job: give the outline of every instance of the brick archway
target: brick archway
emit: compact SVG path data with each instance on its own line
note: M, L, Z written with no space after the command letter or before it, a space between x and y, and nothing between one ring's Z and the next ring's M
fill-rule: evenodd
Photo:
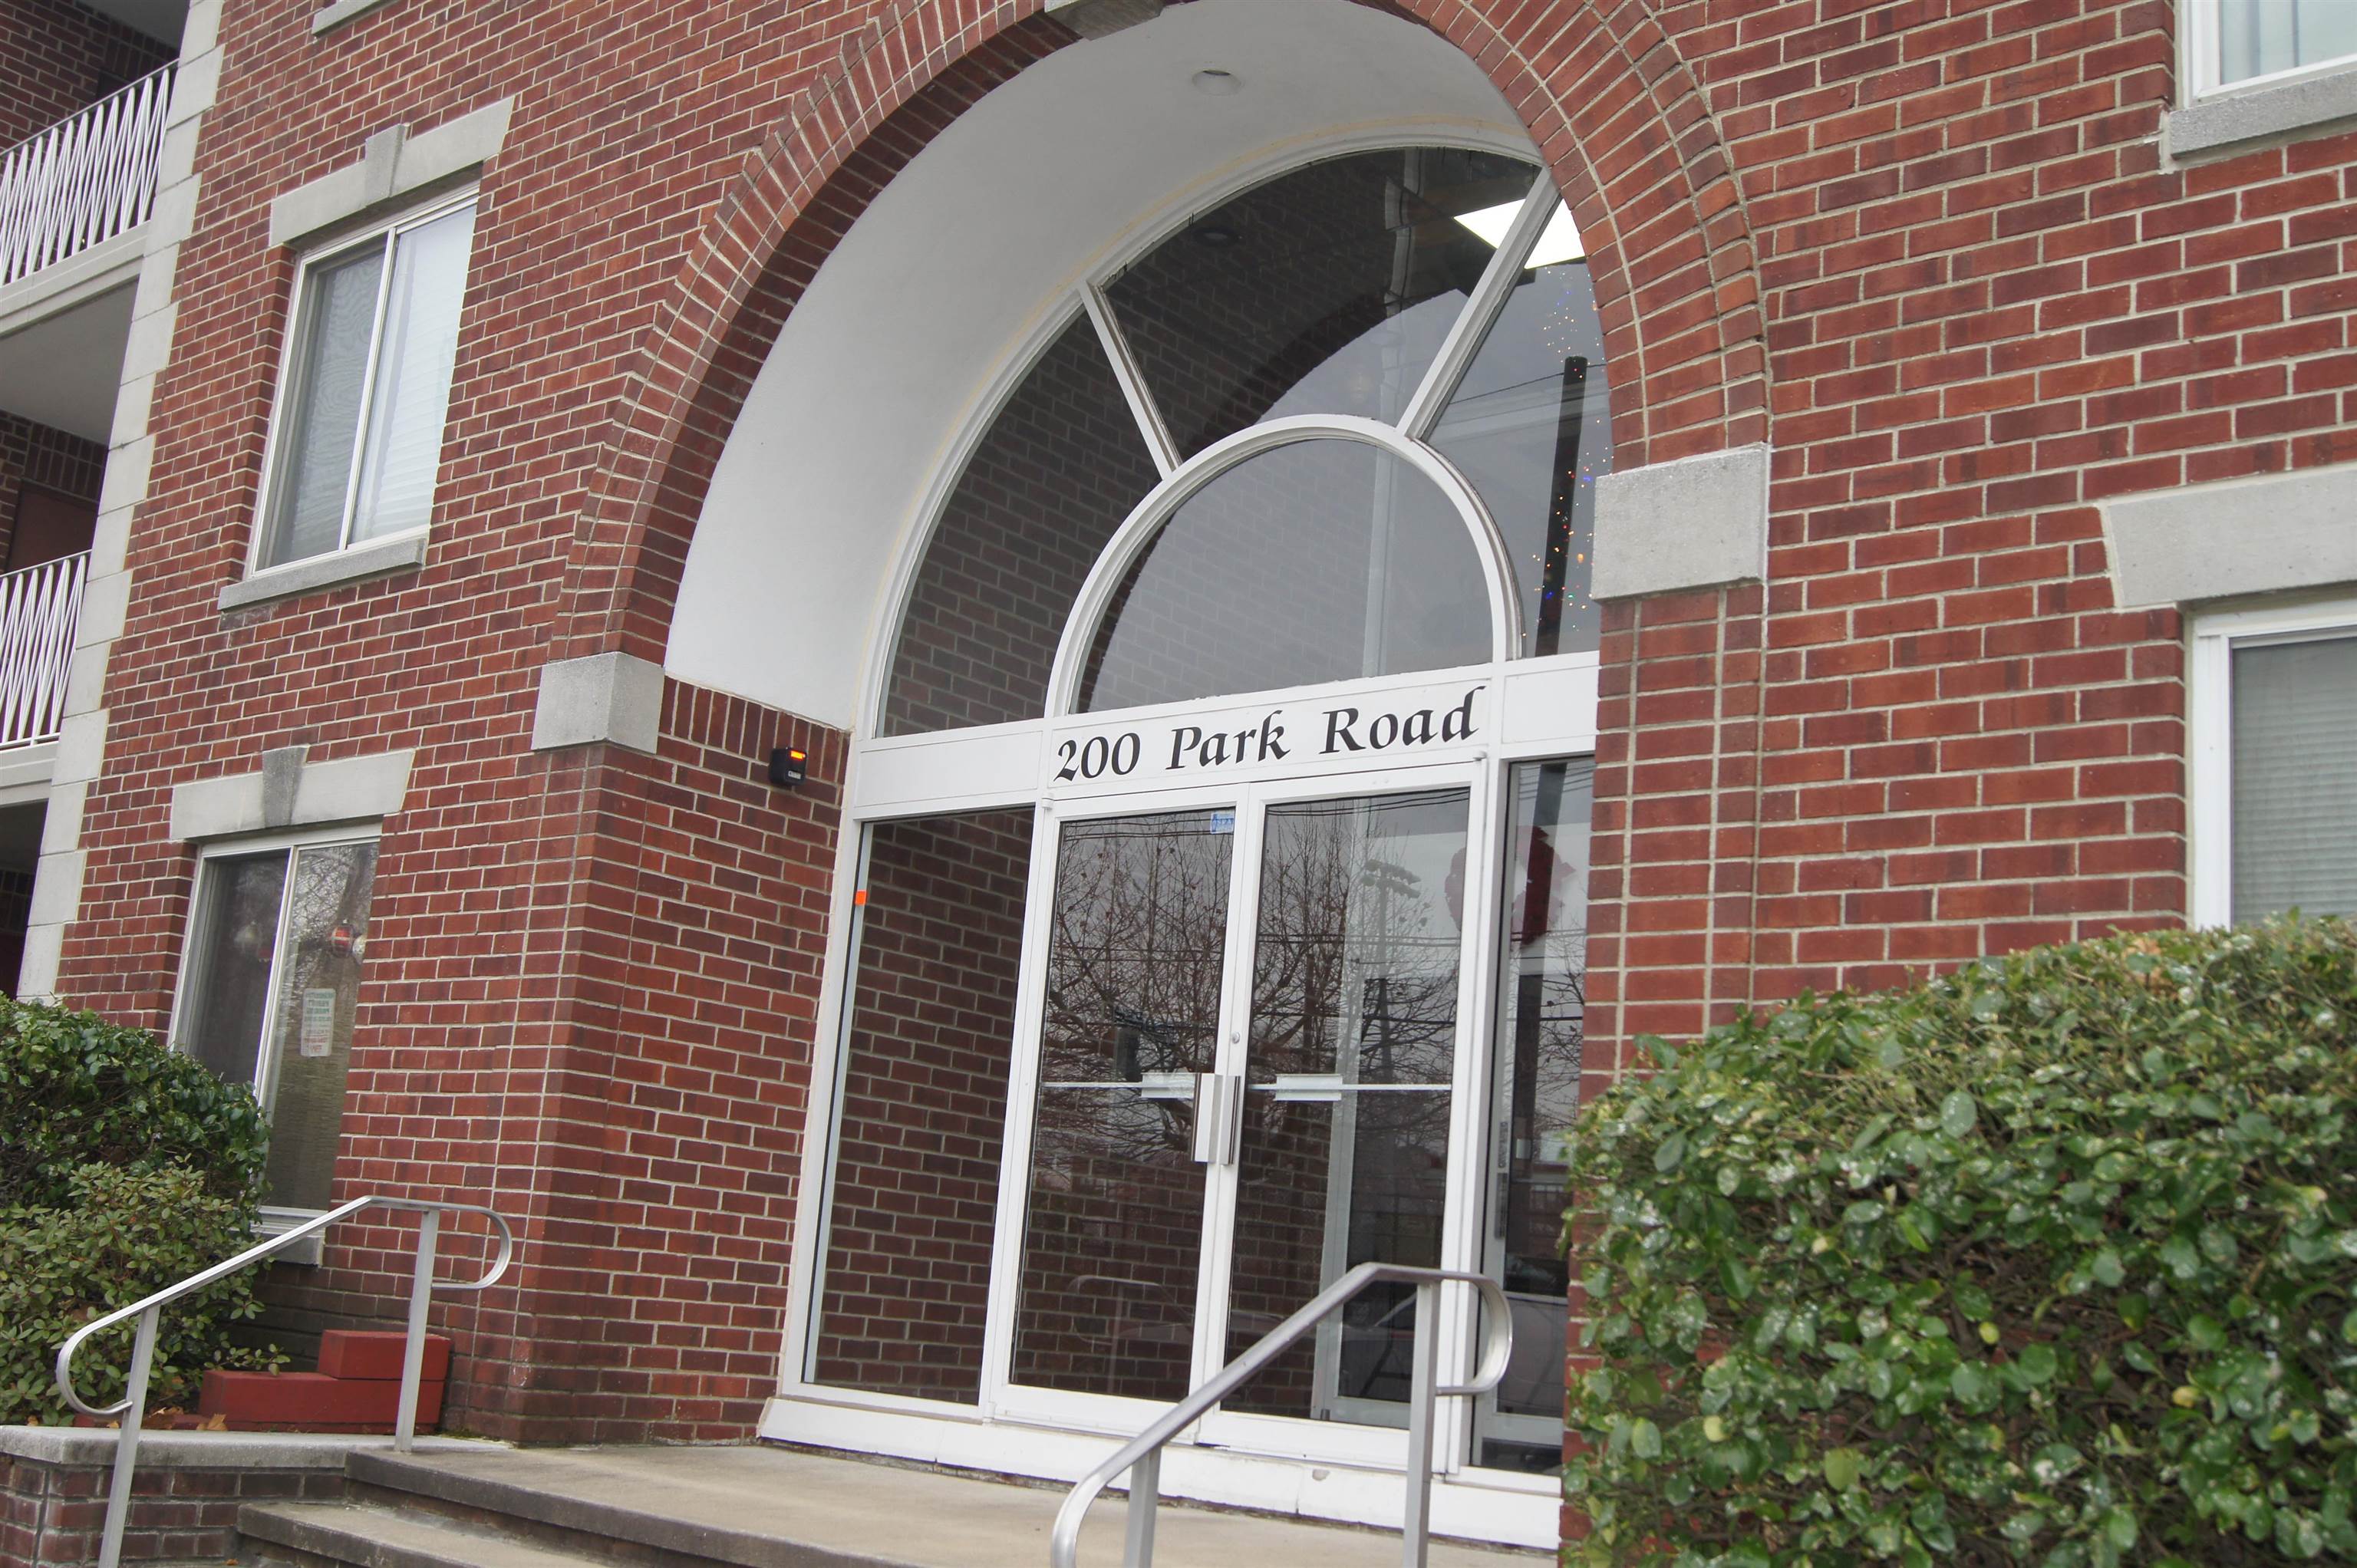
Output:
M850 226L913 156L989 91L1078 39L1034 0L1013 0L962 17L954 0L890 0L802 90L707 219L640 346L628 395L612 410L602 467L575 524L547 658L622 652L661 663L695 524L724 446L789 314ZM1377 7L1435 30L1476 61L1515 109L1580 222L1607 336L1617 468L1629 468L1767 438L1766 363L1752 243L1744 210L1694 72L1646 0L1593 0L1553 33L1519 34L1489 19L1480 0L1393 0ZM641 828L678 795L717 792L721 811L772 812L755 760L772 743L809 745L813 779L843 778L843 736L738 699L669 682L662 756L605 746L559 756L549 777L561 830L547 841L553 879L568 888L563 908L636 909ZM600 1312L557 1276L532 1297L536 1330L511 1349L523 1366L475 1406L490 1429L566 1440L734 1429L763 1391L758 1372L689 1372L659 1352L625 1351L616 1366ZM1629 858L1635 698L1658 619L1682 649L1698 631L1734 677L1733 648L1759 638L1759 591L1689 596L1694 605L1609 607L1604 642L1590 926L1588 1072L1617 1072L1622 1049L1621 872ZM615 954L570 933L547 1028L569 1070L601 1083L654 1054L633 1032L671 1041L667 997L634 1013L614 1004L596 967ZM1703 762L1716 820L1757 814L1739 800L1757 729L1725 713ZM805 795L770 828L762 852L821 876L834 825L825 800ZM1683 1006L1739 994L1749 971L1730 962L1681 980ZM550 1222L573 1233L582 1198L555 1189L554 1162L532 1179L550 1182ZM570 1391L597 1389L601 1416L573 1414ZM616 1179L602 1167L562 1177L601 1193ZM788 1115L794 1067L762 1058L782 1075L779 1116ZM1738 835L1713 853L1748 861ZM597 822L582 837L574 802ZM1668 660L1695 682L1695 659Z
M1007 0L959 26L952 0L898 0L852 37L754 156L698 238L640 352L635 394L615 413L605 471L575 532L551 658L622 651L660 663L695 521L723 446L779 329L825 257L877 192L939 132L998 83L1077 38L1032 0ZM1533 8L1514 31L1491 19L1478 0L1360 0L1430 27L1475 59L1517 112L1579 221L1604 322L1615 413L1615 465L1622 469L1766 439L1766 361L1754 249L1740 197L1696 79L1648 0L1597 0L1557 26Z

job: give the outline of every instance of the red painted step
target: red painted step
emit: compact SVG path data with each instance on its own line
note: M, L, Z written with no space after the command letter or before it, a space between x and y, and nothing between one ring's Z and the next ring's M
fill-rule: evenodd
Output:
M398 1333L332 1330L323 1336L319 1370L311 1372L254 1372L215 1369L206 1372L197 1412L202 1417L221 1416L229 1430L385 1434L394 1428L398 1409L404 1337ZM416 1408L418 1431L432 1431L438 1424L450 1360L450 1341L443 1336L427 1336Z
M399 1380L402 1369L404 1336L397 1332L328 1330L322 1337L317 1370L328 1376L343 1379ZM451 1342L447 1337L430 1334L424 1337L423 1379L430 1383L447 1380L451 1356Z

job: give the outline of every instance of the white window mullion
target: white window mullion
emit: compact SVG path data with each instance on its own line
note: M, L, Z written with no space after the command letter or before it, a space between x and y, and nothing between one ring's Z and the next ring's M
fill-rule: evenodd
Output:
M2357 902L2357 795L2341 788L2357 753L2346 737L2356 731L2357 697L2340 660L2317 645L2357 643L2357 601L2340 597L2204 616L2194 623L2189 651L2189 909L2194 923L2206 927L2258 919L2293 904L2309 916L2351 913ZM2268 661L2269 683L2254 687L2258 705L2245 715L2238 693L2247 659ZM2302 665L2283 663L2302 645L2317 652ZM2240 883L2257 907L2237 897Z
M351 542L361 480L371 444L369 437L375 381L382 352L384 329L394 276L398 230L385 234L380 266L379 286L358 403L356 430L349 469L338 550L348 548Z
M2231 642L2222 632L2201 632L2192 639L2190 654L2190 912L2196 926L2220 927L2232 923L2232 780Z
M1176 470L1181 459L1102 288L1091 285L1081 291L1083 304L1160 477L1166 479Z
M1431 432L1524 270L1523 264L1560 204L1550 173L1542 171L1498 245L1487 267L1401 417L1398 427L1411 438L1420 439Z
M279 1051L278 1023L286 955L288 918L296 884L295 849L284 851L285 872L273 937L273 946L256 1054L254 1090L265 1119L274 1114Z

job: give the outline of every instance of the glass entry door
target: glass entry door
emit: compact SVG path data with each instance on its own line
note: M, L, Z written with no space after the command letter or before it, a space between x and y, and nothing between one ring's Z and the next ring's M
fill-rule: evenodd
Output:
M1207 1192L1206 1167L1195 1158L1198 1089L1216 1067L1233 875L1234 807L1211 803L1197 809L1062 822L1057 842L1041 999L1038 1075L1009 1378L1021 1387L1169 1402L1192 1387Z
M1370 1260L1433 1267L1441 1264L1462 972L1461 900L1469 800L1464 789L1269 804L1262 818L1239 1137L1234 1157L1227 1322L1221 1359L1230 1359L1348 1269ZM1228 1411L1404 1426L1414 1325L1414 1287L1374 1286L1228 1402Z
M1451 1173L1468 1016L1466 854L1475 801L1461 783L1434 789L1430 776L1383 790L1317 793L1318 785L1264 786L1183 810L1060 823L1043 946L1038 1076L1007 1379L1012 1405L1032 1389L1170 1402L1351 1267L1368 1260L1431 1266L1472 1251L1472 1236L1450 1237L1476 1175ZM1372 1289L1240 1392L1203 1430L1208 1440L1232 1442L1271 1418L1331 1423L1308 1449L1374 1457L1395 1445L1405 1416L1414 1319L1413 1291Z

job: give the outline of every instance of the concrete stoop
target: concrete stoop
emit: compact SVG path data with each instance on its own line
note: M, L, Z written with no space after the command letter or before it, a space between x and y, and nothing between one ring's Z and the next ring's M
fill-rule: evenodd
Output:
M765 1447L502 1450L468 1455L354 1452L348 1462L346 1501L250 1502L240 1510L241 1562L296 1568L1046 1568L1048 1535L1062 1490L988 1481L859 1460ZM1396 1535L1165 1504L1157 1530L1157 1568L1376 1568L1400 1562ZM1123 1504L1112 1496L1095 1509L1082 1545L1084 1565L1120 1563ZM1503 1568L1546 1560L1545 1554L1503 1552L1436 1541L1432 1568Z

